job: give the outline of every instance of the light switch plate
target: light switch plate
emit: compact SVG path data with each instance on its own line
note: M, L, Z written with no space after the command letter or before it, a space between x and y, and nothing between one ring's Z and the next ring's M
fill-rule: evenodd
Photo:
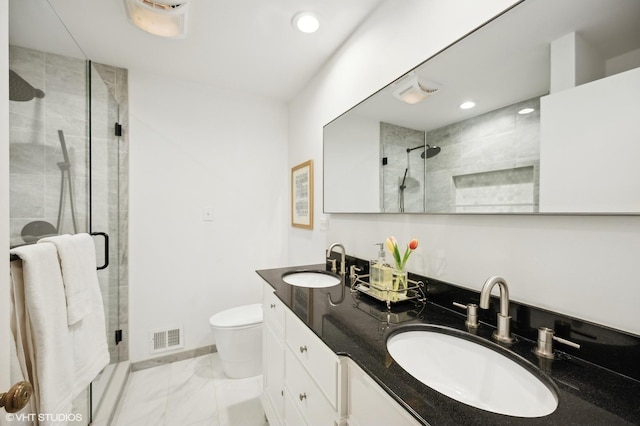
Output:
M203 207L202 213L202 217L203 221L208 222L212 222L214 214L213 207Z

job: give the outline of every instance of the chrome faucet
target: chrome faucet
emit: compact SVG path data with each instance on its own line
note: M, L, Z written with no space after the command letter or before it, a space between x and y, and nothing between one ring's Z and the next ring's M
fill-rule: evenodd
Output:
M495 276L488 279L484 284L481 291L479 307L485 310L489 308L490 295L493 288L496 284L499 286L500 294L500 311L497 315L497 329L493 334L494 339L503 343L512 343L514 340L510 333L510 322L511 318L509 315L509 296L507 284L505 279L499 276Z
M334 243L329 246L326 252L326 257L331 263L332 267L330 272L336 273L337 269L335 259L330 259L331 253L335 247L341 248L341 257L340 274L342 282L341 289L341 297L339 301L335 302L333 301L330 293L327 293L327 297L328 301L331 306L337 306L344 301L345 297L346 276L346 251L343 245L339 243ZM351 268L351 277L355 277L355 268L353 265Z
M327 250L326 254L326 258L329 259L331 255L331 253L335 247L338 247L342 249L341 257L340 274L344 277L346 273L345 265L346 263L346 253L345 249L343 245L339 243L332 243ZM336 269L335 262L332 262L332 272L336 273Z

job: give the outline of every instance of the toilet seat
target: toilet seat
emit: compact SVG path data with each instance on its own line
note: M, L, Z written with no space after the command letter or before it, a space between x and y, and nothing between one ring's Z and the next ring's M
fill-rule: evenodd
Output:
M263 315L262 304L250 304L228 309L213 315L209 320L211 327L222 328L242 328L257 325L261 325L263 320Z

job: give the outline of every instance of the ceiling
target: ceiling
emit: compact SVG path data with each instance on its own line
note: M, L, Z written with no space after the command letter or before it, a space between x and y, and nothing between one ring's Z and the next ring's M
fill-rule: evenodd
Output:
M203 85L248 93L284 101L292 99L318 71L348 37L383 0L189 0L188 33L186 39L166 39L149 34L133 26L127 17L123 0L10 0L10 44L71 56L83 55L92 61L158 75L173 77ZM292 15L301 10L311 11L320 18L320 28L315 34L306 34L295 31L291 25ZM76 43L70 42L64 27L72 36ZM60 25L57 15L65 26Z

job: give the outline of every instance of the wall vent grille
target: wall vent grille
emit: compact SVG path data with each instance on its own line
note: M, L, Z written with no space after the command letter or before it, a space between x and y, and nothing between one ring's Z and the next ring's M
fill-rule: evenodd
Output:
M183 338L183 331L182 327L176 327L174 328L150 330L150 349L151 353L167 351L184 347Z

